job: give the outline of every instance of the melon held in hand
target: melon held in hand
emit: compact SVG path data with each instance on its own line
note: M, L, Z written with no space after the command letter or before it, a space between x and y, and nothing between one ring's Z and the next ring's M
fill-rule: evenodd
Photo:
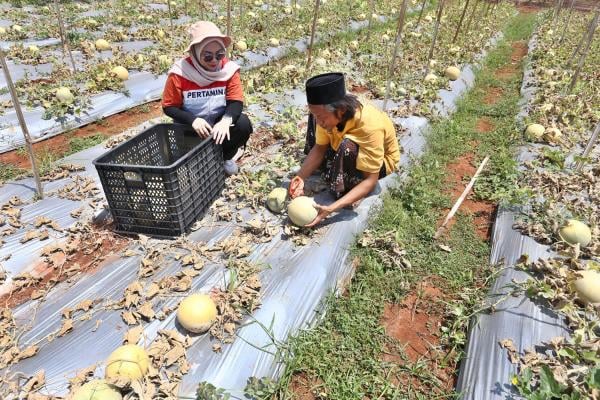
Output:
M303 196L299 196L290 202L287 209L290 220L296 225L301 227L306 225L312 222L317 216L318 212L316 208L314 207L315 203L313 199L309 197Z

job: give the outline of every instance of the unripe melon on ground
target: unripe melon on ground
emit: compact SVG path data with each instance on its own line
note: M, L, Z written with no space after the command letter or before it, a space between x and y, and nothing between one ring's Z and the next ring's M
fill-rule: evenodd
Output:
M269 193L267 200L267 207L273 212L278 213L282 212L285 207L285 202L287 198L287 190L284 188L275 188Z
M314 206L314 199L306 196L299 196L291 201L288 206L288 215L290 219L295 225L300 226L304 226L312 222L316 217L318 213L317 209Z
M103 39L99 39L95 41L95 46L98 51L102 51L109 50L111 49L110 43L107 40Z
M564 241L572 245L580 244L581 248L587 246L591 241L592 236L591 233L591 229L584 223L577 220L571 219L566 222L566 224L559 229L559 237Z
M177 312L177 321L187 330L194 333L203 333L209 330L211 326L217 317L217 309L213 300L207 294L192 294L185 298L179 305Z
M356 40L354 40L349 43L349 47L353 50L357 50L359 47L359 42Z
M30 45L29 47L28 45L28 50L32 53L36 53L40 50L38 46L34 45Z
M574 288L579 298L585 303L590 303L594 305L600 305L600 272L592 270L577 271L582 277L575 280L573 283Z
M128 79L129 78L129 74L127 69L121 66L115 66L111 71L111 73L117 76L120 80L124 81Z
M430 83L434 83L436 82L438 78L435 74L431 73L430 73L428 74L427 74L425 78L424 77L425 82Z
M74 392L72 400L122 400L122 396L117 387L109 384L102 380L92 380L82 386Z
M461 73L460 69L454 66L449 66L451 67L447 67L445 71L445 76L449 79L453 81L457 80L459 78Z
M12 25L11 29L16 32L22 32L22 26L18 25L19 24L16 24Z
M162 39L163 38L165 37L165 33L164 30L160 29L162 30L160 30L157 32L157 36Z
M559 141L562 136L562 133L559 128L551 127L545 130L544 134L544 138L549 142L555 142Z
M119 376L129 378L133 380L141 380L148 371L150 360L145 350L142 347L132 344L121 346L111 353L106 362L105 378L111 378Z
M543 125L534 123L535 124L532 124L528 125L525 131L525 135L528 140L538 140L542 138L545 130L545 128Z
M382 40L385 41L391 40L390 39L389 35L385 34L382 35Z
M425 16L424 20L427 22L431 22L433 21L433 17L430 15L426 15L428 16Z
M280 43L279 39L275 38L271 38L269 41L269 44L274 47L279 46L280 44Z
M327 64L327 60L325 58L321 57L317 57L316 59L315 57L315 64L319 65L320 66L326 66Z
M0 35L2 35L6 34L6 28L2 27L0 27Z
M72 93L68 87L60 87L56 90L55 94L58 100L63 103L67 103L69 104L73 102L74 98L73 94Z

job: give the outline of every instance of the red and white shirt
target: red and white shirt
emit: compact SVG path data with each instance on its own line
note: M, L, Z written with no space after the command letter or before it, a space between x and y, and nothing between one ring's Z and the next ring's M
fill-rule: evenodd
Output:
M234 100L243 101L243 92L239 70L237 70L228 81L216 81L208 86L201 87L196 83L176 74L169 74L163 93L162 106L167 107L173 106L178 107L193 114L198 117L205 119L209 124L213 125L224 113L227 100ZM183 61L192 64L190 56ZM228 60L226 58L221 61L223 66Z

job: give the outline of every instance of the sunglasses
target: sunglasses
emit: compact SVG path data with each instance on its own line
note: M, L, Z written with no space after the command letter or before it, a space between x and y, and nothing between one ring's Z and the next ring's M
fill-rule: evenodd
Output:
M203 60L206 62L211 62L213 59L214 57L217 61L221 61L225 56L225 54L224 52L220 52L216 54L214 54L210 52L205 52L203 55Z

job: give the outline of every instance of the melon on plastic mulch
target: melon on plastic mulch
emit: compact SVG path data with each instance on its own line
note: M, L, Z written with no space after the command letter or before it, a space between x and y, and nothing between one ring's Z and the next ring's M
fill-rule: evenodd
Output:
M527 140L538 140L542 138L544 134L545 130L544 126L540 124L535 123L533 124L528 125L525 131L525 136Z
M194 333L203 333L209 330L211 326L217 317L217 309L213 300L207 294L192 294L180 302L177 312L177 319L182 326L187 330Z
M591 241L591 231L589 227L584 223L577 220L571 219L566 222L566 224L560 228L558 233L560 238L564 241L572 245L578 244L582 247L587 246Z
M576 272L581 275L581 278L576 279L573 283L574 288L579 298L585 303L590 303L595 306L600 305L600 272L593 270L585 270Z
M74 98L73 94L72 93L68 87L63 87L56 89L55 95L60 102L69 104L73 102Z
M288 215L291 221L296 225L301 227L306 225L312 222L316 217L318 213L317 209L314 206L314 199L306 196L299 196L291 201L288 206Z
M284 210L285 206L285 202L287 198L287 190L284 188L274 188L269 194L267 200L267 206L272 212L276 213L280 213Z
M95 42L95 46L98 51L103 51L112 49L111 48L110 44L107 40L103 39L97 39Z
M454 66L450 66L446 68L445 72L445 76L449 79L453 81L457 80L460 76L461 72L460 69Z
M150 360L145 350L139 346L131 344L121 346L111 353L106 362L105 378L111 378L119 376L129 378L133 380L141 380L148 371Z
M111 73L117 76L120 80L124 81L128 79L129 78L129 74L127 69L121 66L115 66L111 71Z
M122 396L117 387L109 384L104 381L105 380L93 380L85 384L76 390L73 394L72 400L122 400Z

